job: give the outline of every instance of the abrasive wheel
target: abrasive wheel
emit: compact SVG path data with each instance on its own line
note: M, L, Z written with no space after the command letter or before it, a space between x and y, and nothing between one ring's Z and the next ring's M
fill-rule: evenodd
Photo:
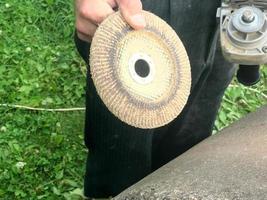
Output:
M112 15L102 22L98 28L92 41L90 52L90 67L92 78L98 93L104 103L111 112L117 117L124 122L135 127L146 129L154 128L162 126L170 122L179 115L186 103L189 95L191 84L191 73L189 60L185 48L173 29L164 21L155 15L146 11L143 12L147 24L145 29L136 31L131 28L125 21L119 12Z

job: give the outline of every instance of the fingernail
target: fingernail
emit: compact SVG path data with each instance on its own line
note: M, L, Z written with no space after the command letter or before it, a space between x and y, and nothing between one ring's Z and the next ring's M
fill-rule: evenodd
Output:
M139 14L138 14L131 16L131 19L134 24L140 27L144 28L146 25L146 23L143 15Z

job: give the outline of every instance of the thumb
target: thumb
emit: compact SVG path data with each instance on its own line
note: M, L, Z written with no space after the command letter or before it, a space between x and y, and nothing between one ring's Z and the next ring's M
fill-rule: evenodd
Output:
M140 0L116 0L122 14L125 19L129 25L133 28L137 30L144 28L146 24L144 16L142 14L142 4Z

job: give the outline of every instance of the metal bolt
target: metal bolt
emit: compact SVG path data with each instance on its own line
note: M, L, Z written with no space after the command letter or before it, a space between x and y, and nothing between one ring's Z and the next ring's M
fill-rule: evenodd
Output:
M250 23L254 21L255 17L254 12L251 10L245 10L242 15L242 20L247 23Z

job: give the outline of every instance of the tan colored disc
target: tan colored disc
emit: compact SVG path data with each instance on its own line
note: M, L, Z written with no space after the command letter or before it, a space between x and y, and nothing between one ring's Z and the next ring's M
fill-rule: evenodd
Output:
M158 17L151 13L144 11L143 13L147 24L145 29L137 31L133 30L125 21L119 12L116 13L107 18L98 28L93 39L90 52L90 67L92 78L98 93L104 103L111 112L117 117L124 122L135 127L146 129L160 127L170 122L179 115L186 103L189 95L191 84L191 73L189 60L185 48L173 29L168 24Z

